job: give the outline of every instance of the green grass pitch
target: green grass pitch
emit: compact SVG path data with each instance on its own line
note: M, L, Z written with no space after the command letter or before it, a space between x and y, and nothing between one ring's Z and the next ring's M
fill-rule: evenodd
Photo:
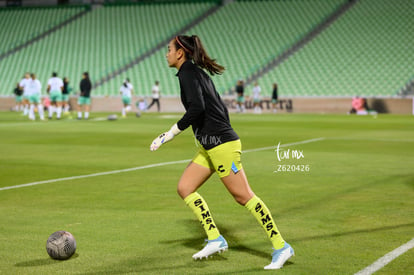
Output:
M101 120L109 113L92 113L91 120L83 121L64 119L60 121L32 122L16 113L4 112L0 114L0 224L0 274L249 274L272 273L262 268L270 262L271 245L262 229L244 206L238 206L215 175L199 191L205 198L221 232L229 242L229 251L202 261L195 261L190 257L202 247L205 236L195 217L176 193L176 184L186 164L185 160L191 159L197 150L190 128L154 153L149 150L150 142L179 119L179 114L144 114L140 119L133 116L115 121ZM414 117L393 115L363 116L286 114L241 115L233 114L231 118L233 126L241 138L245 152L241 158L252 189L269 207L283 236L295 250L296 255L277 274L353 274L370 265L384 255L414 238ZM77 253L67 261L52 260L47 254L45 247L48 236L57 230L67 230L75 236L77 243ZM376 274L414 274L414 248L387 265ZM119 172L80 178L75 178L12 189L4 187L104 172ZM290 157L279 160L275 148L279 143L284 152ZM146 166L177 161L185 161L150 167ZM143 168L129 171L122 170L135 167Z

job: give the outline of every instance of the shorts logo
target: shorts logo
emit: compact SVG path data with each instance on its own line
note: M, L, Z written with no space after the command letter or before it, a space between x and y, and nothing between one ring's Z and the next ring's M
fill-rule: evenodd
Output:
M240 171L239 170L233 161L231 169L233 170L234 174L236 174Z
M227 170L225 170L223 165L219 165L217 169L219 172L223 173Z

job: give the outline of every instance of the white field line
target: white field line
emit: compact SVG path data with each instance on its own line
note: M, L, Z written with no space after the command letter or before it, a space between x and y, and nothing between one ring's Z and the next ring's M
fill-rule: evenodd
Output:
M392 261L396 258L403 254L414 247L414 238L392 251L380 258L372 264L371 265L356 273L354 274L357 275L370 275L379 270Z
M182 160L167 162L158 163L141 166L130 168L97 173L68 177L47 180L34 182L30 183L11 186L3 187L0 188L0 191L6 190L26 187L38 185L43 184L63 181L79 179L99 176L115 174L133 171L163 166L184 163L191 161L191 159L185 159L187 160ZM280 147L284 147L297 145L309 143L323 140L326 138L317 138L292 143L286 144L281 144ZM255 152L260 151L274 149L278 148L275 145L270 147L265 147L247 150L243 151L243 153Z
M189 160L185 160L166 162L153 164L124 169L104 172L95 173L91 174L83 175L68 177L40 181L24 184L5 187L0 188L0 191L19 188L32 186L37 185L62 181L72 180L93 177L114 174L139 170L156 167L169 165L188 162L192 159L187 159Z

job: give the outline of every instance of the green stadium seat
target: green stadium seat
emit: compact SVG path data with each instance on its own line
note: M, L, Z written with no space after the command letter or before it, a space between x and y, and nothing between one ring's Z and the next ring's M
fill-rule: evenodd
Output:
M37 36L63 22L73 16L84 11L86 7L66 7L64 8L34 8L30 9L24 8L10 8L0 9L0 38L1 36L0 45L0 54L5 53L10 50L25 43L31 39Z
M274 81L287 84L285 92L281 90L281 94L292 95L305 95L310 90L315 90L313 95L322 96L352 96L356 94L366 96L392 96L396 94L412 75L412 64L414 60L413 41L414 20L412 16L414 12L414 6L410 0L387 1L383 0L366 0L357 2L351 9L311 42L289 59L259 80L267 87ZM300 84L296 81L288 81L292 78L298 79ZM294 69L297 75L293 76L292 68Z
M12 86L22 77L25 71L36 72L44 86L53 71L57 71L60 76L68 76L73 87L77 88L83 71L89 71L92 81L96 81L103 77L107 76L108 72L121 68L138 56L149 50L193 19L214 5L214 3L182 3L184 4L113 6L97 8L41 40L0 61L0 83L8 83ZM93 95L117 95L119 87L122 83L104 85L93 91ZM32 24L45 20L53 16L47 12L61 9L50 9L44 13L34 12ZM134 80L131 75L131 81L146 84L141 75L127 73L136 76ZM9 94L9 89L3 89L0 93ZM151 89L146 86L145 90Z

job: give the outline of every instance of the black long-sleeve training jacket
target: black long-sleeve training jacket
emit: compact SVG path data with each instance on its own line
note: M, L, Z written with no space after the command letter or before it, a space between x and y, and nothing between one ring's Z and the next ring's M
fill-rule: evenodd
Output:
M91 81L89 79L85 79L85 78L81 80L80 85L81 96L88 97L90 97L90 94L92 87Z
M240 139L231 126L227 108L216 90L213 82L206 72L190 61L186 61L181 66L177 74L179 80L181 92L181 100L186 112L178 122L177 125L180 130L184 130L191 125L196 138L205 149L208 150L226 142Z

